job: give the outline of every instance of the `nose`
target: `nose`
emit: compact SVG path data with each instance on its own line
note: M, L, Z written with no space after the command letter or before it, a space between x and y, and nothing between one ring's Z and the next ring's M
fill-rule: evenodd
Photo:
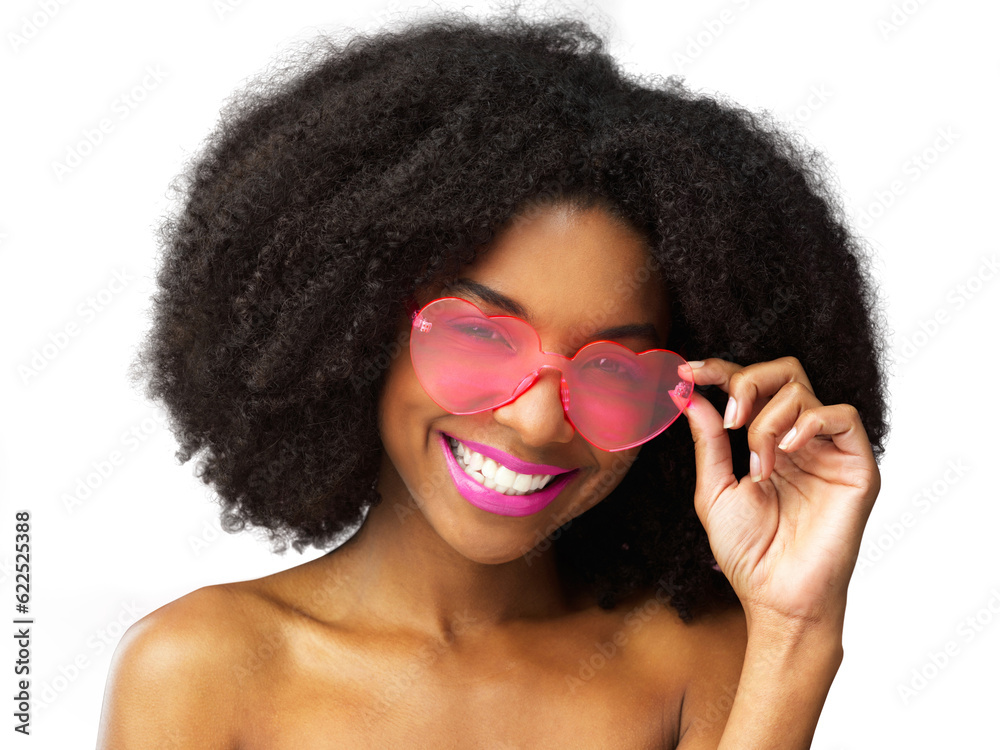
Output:
M566 443L572 440L575 432L564 411L561 396L561 373L553 368L545 367L540 371L536 380L512 402L492 410L497 422L516 430L525 444L535 447L541 447L549 443L558 442Z

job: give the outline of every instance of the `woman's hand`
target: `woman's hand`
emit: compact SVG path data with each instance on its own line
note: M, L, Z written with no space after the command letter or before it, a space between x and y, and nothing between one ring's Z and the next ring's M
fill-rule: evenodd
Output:
M694 383L717 385L731 396L725 422L708 400L695 391L686 412L694 439L697 471L695 509L708 534L714 557L742 602L748 621L777 618L842 627L847 588L859 551L863 529L880 488L880 477L870 444L855 407L848 404L824 405L818 400L798 359L789 357L744 367L715 357L693 365ZM734 473L727 428L732 429L748 426L748 441L751 454L750 475L738 480Z

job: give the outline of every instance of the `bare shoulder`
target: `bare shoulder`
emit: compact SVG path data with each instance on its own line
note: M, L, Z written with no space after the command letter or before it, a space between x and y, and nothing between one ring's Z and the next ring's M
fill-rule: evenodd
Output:
M698 671L713 665L719 666L736 662L738 676L747 645L747 629L745 616L741 606L734 604L695 616L697 617L685 625L690 641L692 663L698 666Z
M737 604L702 613L685 622L666 601L651 592L626 602L625 623L631 622L635 633L634 639L651 683L658 685L663 705L664 742L682 748L716 747L725 725L739 681L747 643L746 621L742 608Z
M682 705L678 715L679 733L678 747L684 750L695 750L699 748L716 748L726 725L739 684L747 646L747 628L743 608L737 604L698 616L688 626L688 637L686 660L686 682Z
M746 621L741 607L737 604L722 606L699 614L689 621L684 621L659 592L651 591L632 596L623 602L624 622L634 630L642 649L653 661L668 662L681 673L691 672L692 679L704 674L706 669L733 663L741 664L746 646Z
M236 584L203 587L153 611L130 627L116 649L106 690L101 721L99 747L121 749L156 746L214 748L235 748L239 706L230 672L254 636L253 598Z

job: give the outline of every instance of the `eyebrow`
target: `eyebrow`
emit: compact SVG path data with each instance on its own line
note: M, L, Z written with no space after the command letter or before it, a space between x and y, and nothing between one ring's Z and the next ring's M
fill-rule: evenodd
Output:
M489 305L522 319L535 326L534 322L528 310L515 301L496 290L467 278L460 278L445 285L448 292L464 291L470 293ZM606 328L591 334L590 340L612 340L622 338L648 338L659 345L660 336L654 325L648 323L633 323Z

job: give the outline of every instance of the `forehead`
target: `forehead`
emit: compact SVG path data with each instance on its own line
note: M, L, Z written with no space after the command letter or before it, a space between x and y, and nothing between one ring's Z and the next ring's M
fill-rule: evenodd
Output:
M600 207L577 209L563 205L537 208L514 219L488 246L484 254L462 271L461 276L488 286L520 303L540 331L562 332L571 331L584 339L589 331L626 324L651 322L665 342L669 326L669 303L644 239L639 233Z

